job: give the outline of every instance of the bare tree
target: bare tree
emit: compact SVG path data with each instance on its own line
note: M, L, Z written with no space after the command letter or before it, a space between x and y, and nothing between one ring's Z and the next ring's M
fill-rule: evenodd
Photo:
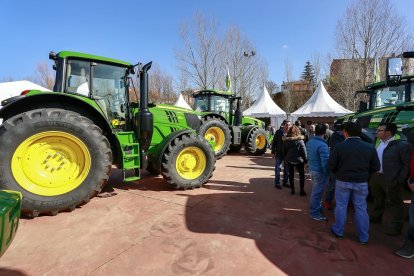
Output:
M347 109L356 110L354 93L360 88L360 84L355 81L355 76L360 74L361 68L361 63L356 60L351 59L346 62L342 63L338 70L336 74L330 78L330 85L332 93L332 97L339 103L347 108Z
M49 89L52 90L55 82L55 76L50 68L50 65L46 62L41 62L36 65L36 68L34 77L32 78L33 82L38 84L39 85Z
M336 31L336 38L337 48L343 59L344 58L362 60L363 64L362 79L362 86L365 86L370 79L372 70L370 60L376 57L380 58L388 56L392 53L400 53L404 50L413 45L413 40L409 29L404 18L398 15L391 5L389 0L356 0L350 4L342 18L338 21Z
M259 89L263 86L268 74L267 66L258 53L254 50L255 48L246 35L237 27L228 27L227 31L226 31L223 54L224 65L219 67L224 68L229 67L232 84L232 91L243 98L244 107L249 107L258 94Z
M219 41L216 34L216 24L214 19L207 21L202 14L199 13L195 15L194 24L189 25L195 27L191 29L187 23L187 25L183 25L181 31L181 39L183 43L183 49L176 51L176 57L178 61L178 66L183 75L188 78L190 83L195 87L199 89L215 88L219 82L219 63L221 49Z
M151 101L157 103L161 103L172 104L176 98L176 94L173 92L172 77L160 69L159 64L154 64L151 70L151 74L149 76L149 97Z

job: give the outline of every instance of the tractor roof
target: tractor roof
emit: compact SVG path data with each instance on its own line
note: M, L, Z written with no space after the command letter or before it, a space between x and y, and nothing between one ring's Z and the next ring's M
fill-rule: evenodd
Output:
M204 90L200 90L195 92L194 95L212 94L217 94L223 96L234 96L235 94L235 93L228 91L223 91L210 89L206 89Z
M72 57L88 59L92 59L93 60L106 62L119 64L127 66L132 66L132 64L131 63L115 59L99 56L88 54L78 52L66 51L62 51L58 53L58 56L62 58Z
M386 82L385 81L381 81L379 82L373 83L366 86L367 89L373 89L377 88L384 87L386 86Z

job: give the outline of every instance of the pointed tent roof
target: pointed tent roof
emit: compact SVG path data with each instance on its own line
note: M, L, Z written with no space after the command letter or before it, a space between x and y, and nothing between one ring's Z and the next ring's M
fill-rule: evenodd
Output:
M352 111L346 109L339 104L329 95L324 86L322 82L320 82L314 93L304 105L294 112L293 111L292 115L300 117L332 117L341 116L347 114L352 113Z
M256 117L269 117L286 116L286 112L281 109L273 100L270 96L267 90L265 84L263 90L263 91L254 104L249 108L243 112L243 115L251 116Z
M175 103L174 102L174 106L180 107L192 110L192 109L187 102L186 102L181 93L180 93L179 97Z

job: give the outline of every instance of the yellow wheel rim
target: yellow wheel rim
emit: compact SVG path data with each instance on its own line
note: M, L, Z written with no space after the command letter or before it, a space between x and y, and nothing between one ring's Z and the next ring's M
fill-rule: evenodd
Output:
M205 153L201 149L197 147L188 147L181 150L176 160L176 168L179 175L181 177L184 179L191 180L196 179L202 175L205 170L207 162Z
M266 137L264 135L260 134L259 134L256 139L256 147L257 149L261 149L265 148L266 144Z
M68 133L57 131L46 131L32 136L22 142L18 147L13 155L11 164L13 176L21 187L30 192L38 195L47 196L54 196L64 194L73 190L79 186L86 178L90 172L91 164L91 158L90 153L86 145L78 138Z
M204 136L207 141L212 141L215 143L214 150L216 153L220 151L223 147L225 142L225 135L222 129L218 127L211 127L206 131L205 136Z

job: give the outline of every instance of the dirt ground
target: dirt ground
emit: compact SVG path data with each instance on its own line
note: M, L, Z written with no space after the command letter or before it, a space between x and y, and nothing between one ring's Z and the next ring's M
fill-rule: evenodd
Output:
M34 219L21 219L20 226L15 240L0 261L0 275L228 275L413 275L412 261L397 257L393 252L402 244L403 236L391 237L383 234L381 225L371 225L369 245L357 244L352 212L350 210L344 240L338 240L331 235L329 228L333 221L333 211L326 211L329 222L317 222L309 218L308 209L311 186L308 179L305 188L308 196L291 195L289 189L278 190L274 188L274 160L268 152L265 156L255 157L242 154L226 156L217 162L214 176L203 188L192 190L171 190L162 178L144 174L139 182L122 183L120 170L113 170L109 184L102 194L94 198L87 204L70 213L62 213L56 216L45 216Z

